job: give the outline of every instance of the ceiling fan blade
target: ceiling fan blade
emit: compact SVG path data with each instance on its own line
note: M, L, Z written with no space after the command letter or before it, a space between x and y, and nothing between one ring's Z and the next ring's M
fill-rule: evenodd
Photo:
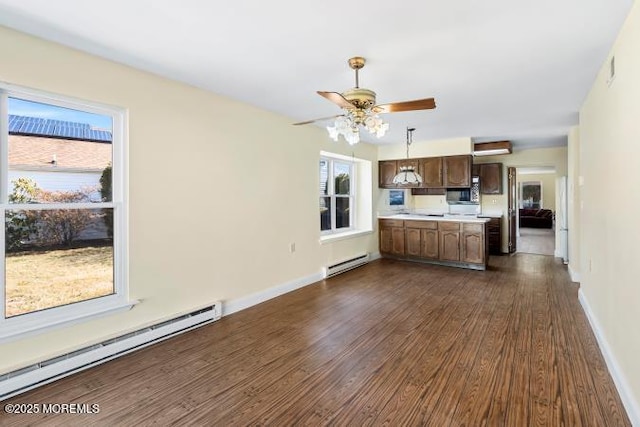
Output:
M420 110L434 109L436 106L434 98L429 98L417 100L391 103L378 105L372 108L377 113L387 113Z
M341 115L336 115L328 117L321 118L305 121L303 122L293 123L293 125L302 125L309 124L314 122L327 120L343 116L345 115L339 114Z
M318 94L322 96L341 107L341 108L345 108L349 109L351 108L355 108L353 104L343 97L343 95L337 92L333 92L317 91Z

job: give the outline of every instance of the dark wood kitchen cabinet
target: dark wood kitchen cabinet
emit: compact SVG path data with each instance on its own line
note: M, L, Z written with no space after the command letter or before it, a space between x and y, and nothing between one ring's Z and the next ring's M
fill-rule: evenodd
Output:
M491 218L487 226L487 232L489 249L489 253L493 255L501 255L502 253L501 221L502 221L501 217L499 218Z
M388 188L392 189L399 188L407 188L418 187L418 184L403 185L401 184L394 184L393 180L397 173L401 172L401 167L412 166L415 172L422 175L421 168L420 159L400 159L398 160L384 160L378 162L379 168L379 188Z
M421 169L423 181L421 187L426 188L444 188L443 175L443 157L421 158Z
M471 185L472 161L472 155L461 155L459 156L451 156L443 157L443 185L447 188L469 188Z
M438 259L439 255L438 238L438 223L434 221L405 221L405 229L406 255L410 257L417 257L427 259Z
M404 221L400 220L382 219L379 222L379 242L380 252L383 254L388 254L398 256L405 256L405 234Z
M486 222L472 221L461 221L421 219L407 219L379 218L379 245L381 256L388 258L482 270L487 268L488 255L487 250L487 231Z
M502 163L487 163L485 164L480 164L474 165L474 176L475 174L475 170L480 178L480 190L481 194L503 194L502 185L502 170L503 166Z
M379 188L398 188L393 182L393 178L395 177L397 168L397 160L384 160L378 162L379 168Z
M445 261L460 261L460 228L461 224L457 222L439 222L438 226L439 234L439 259Z
M485 262L486 247L485 236L485 231L486 223L466 223L462 224L461 245L461 261L468 263L475 263L480 264Z

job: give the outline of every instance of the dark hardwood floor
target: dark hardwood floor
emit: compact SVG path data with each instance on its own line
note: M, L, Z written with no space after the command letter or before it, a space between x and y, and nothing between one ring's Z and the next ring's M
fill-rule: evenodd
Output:
M630 424L577 298L577 284L572 284L562 263L549 256L521 254L492 258L487 272L386 260L381 260L253 307L199 329L13 398L9 403L99 403L98 415L8 415L0 411L0 426L96 425L113 426L175 425L330 425L527 426L629 426Z

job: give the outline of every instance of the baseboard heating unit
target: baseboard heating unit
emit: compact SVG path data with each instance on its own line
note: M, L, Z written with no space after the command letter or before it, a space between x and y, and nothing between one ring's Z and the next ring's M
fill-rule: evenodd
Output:
M372 259L369 253L365 254L359 255L349 259L335 263L324 268L324 277L328 278L352 269L363 265L367 263Z
M154 325L66 354L31 365L21 369L0 375L0 401L14 396L37 387L108 361L142 348L220 319L222 311L220 302L215 302L214 304L203 308Z

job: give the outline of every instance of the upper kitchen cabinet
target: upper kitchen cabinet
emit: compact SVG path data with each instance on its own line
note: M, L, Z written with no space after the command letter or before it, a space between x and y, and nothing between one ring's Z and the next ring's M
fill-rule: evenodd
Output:
M379 166L379 188L398 188L394 183L393 185L393 180L396 174L397 166L397 160L385 160L378 162Z
M427 188L444 188L443 175L443 157L430 157L420 159L421 165L421 171L423 180L422 187Z
M469 188L471 185L472 161L472 155L460 155L458 156L451 156L443 157L443 185L447 188Z
M480 190L481 194L503 194L502 185L502 163L487 163L485 164L473 164L474 174L480 177Z
M402 159L398 160L383 160L378 162L379 166L379 188L407 188L418 187L418 184L410 184L406 185L398 184L394 184L393 180L397 173L400 172L402 167L409 166L413 167L416 173L422 175L420 161L419 159Z

